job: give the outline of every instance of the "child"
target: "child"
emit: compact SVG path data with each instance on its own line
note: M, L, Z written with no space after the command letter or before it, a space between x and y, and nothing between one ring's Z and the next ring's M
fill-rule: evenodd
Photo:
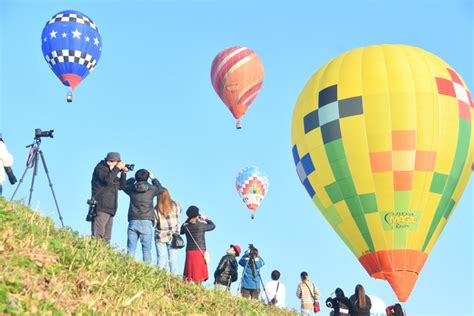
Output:
M236 258L240 255L241 249L238 245L230 245L230 248L226 251L226 255L222 257L218 265L214 274L215 280L214 284L216 289L225 290L229 291L230 289L231 283L237 281L238 277L238 266Z

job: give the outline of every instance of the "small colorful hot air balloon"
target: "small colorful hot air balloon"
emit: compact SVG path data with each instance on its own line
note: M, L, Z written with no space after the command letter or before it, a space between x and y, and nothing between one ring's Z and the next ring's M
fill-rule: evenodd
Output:
M466 84L455 70L440 58L419 48L402 45L383 45L355 49L332 59L310 78L297 101L292 118L292 150L298 176L316 206L372 277L387 280L401 302L407 300L434 245L453 212L469 180L474 147L472 121L474 105Z
M268 190L269 184L267 177L263 173L258 167L246 167L240 171L236 179L236 188L243 202L246 204L247 208L253 212L255 212L264 198ZM254 219L254 214L252 214L251 218Z
M42 33L42 50L44 58L52 70L62 83L69 88L67 99L68 102L72 102L72 92L90 72L94 70L100 58L102 47L102 41L96 24L88 17L84 14L80 12L72 10L68 10L60 12L52 17L46 24Z
M249 48L238 46L223 49L214 59L211 68L211 81L215 91L237 120L236 128L239 129L242 127L240 120L261 89L263 84L264 70L262 62L257 54Z

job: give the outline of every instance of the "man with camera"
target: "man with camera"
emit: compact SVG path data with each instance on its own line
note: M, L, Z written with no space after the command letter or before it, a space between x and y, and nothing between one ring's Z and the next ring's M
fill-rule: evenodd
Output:
M243 256L239 261L239 265L245 268L244 269L242 278L241 291L241 295L245 298L258 299L260 292L260 283L264 284L261 279L260 272L261 267L265 264L263 258L260 257L258 249L253 246L253 244L250 244L248 249Z
M3 140L2 134L0 132L0 196L2 196L3 188L3 184L5 181L5 173L8 175L9 181L12 185L16 183L17 182L16 178L13 173L11 167L13 163L14 159L12 155L9 152L6 145Z
M138 239L140 239L142 245L143 261L147 263L151 263L151 254L154 232L154 227L153 223L156 218L154 204L154 198L163 191L163 188L158 180L154 177L152 173L145 169L141 169L136 172L135 177L128 180L124 191L130 198L130 202L128 214L128 218L129 224L127 234L127 254L134 257ZM152 185L148 184L148 179L151 179Z
M113 219L118 207L118 190L123 190L126 185L126 174L129 170L121 160L120 154L116 152L109 152L104 160L98 163L94 170L91 183L92 187L92 198L88 202L91 206L87 219L92 221L92 236L110 242L111 238ZM120 178L117 177L120 172Z

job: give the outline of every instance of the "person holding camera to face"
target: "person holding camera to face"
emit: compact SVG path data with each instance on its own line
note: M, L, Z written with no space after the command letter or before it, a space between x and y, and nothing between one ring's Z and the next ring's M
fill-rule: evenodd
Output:
M10 152L8 150L6 145L3 140L2 134L0 132L0 196L2 196L3 188L3 184L5 181L5 173L8 175L9 181L12 185L16 183L17 182L16 178L13 173L11 167L13 163L14 159Z
M161 184L149 170L141 169L136 172L135 177L128 180L124 191L130 198L130 202L128 214L128 218L129 224L127 234L127 254L134 256L139 238L142 246L143 261L147 263L151 263L151 251L153 242L155 214L154 203L154 198L158 196L164 190ZM148 184L148 179L151 179L152 185Z
M206 232L214 230L216 226L213 222L204 215L200 213L199 208L193 205L191 205L186 212L188 218L185 223L181 226L180 233L181 235L186 234L186 254L184 271L183 276L184 280L190 281L196 283L200 283L208 279L208 267L209 255L206 249L206 243L205 236Z
M337 288L334 294L336 295L331 295L326 301L326 307L334 309L330 312L330 316L344 316L351 315L352 308L352 304L350 300L345 295L342 289L341 288Z
M92 199L88 202L92 207L93 213L88 215L88 220L91 219L92 232L92 236L103 240L110 243L112 231L113 219L116 213L118 206L118 190L124 189L126 184L126 174L129 170L121 160L119 152L109 152L104 160L100 161L96 166L94 170L91 182L92 190ZM121 172L120 179L117 175Z
M257 248L250 244L248 249L239 261L239 265L245 268L244 269L242 278L241 291L241 295L245 298L258 299L260 292L260 286L259 281L261 283L260 270L265 264L264 260L259 256L259 252Z

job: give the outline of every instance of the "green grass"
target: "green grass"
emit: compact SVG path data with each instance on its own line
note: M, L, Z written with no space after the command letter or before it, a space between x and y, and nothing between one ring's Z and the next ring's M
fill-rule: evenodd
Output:
M89 237L82 237L70 228L60 229L55 228L53 220L18 204L7 202L0 197L0 314L51 314L56 315L76 313L81 314L145 314L180 315L295 315L295 311L283 310L269 307L257 302L247 300L219 291L210 291L198 285L185 282L155 267L134 261L121 251Z

